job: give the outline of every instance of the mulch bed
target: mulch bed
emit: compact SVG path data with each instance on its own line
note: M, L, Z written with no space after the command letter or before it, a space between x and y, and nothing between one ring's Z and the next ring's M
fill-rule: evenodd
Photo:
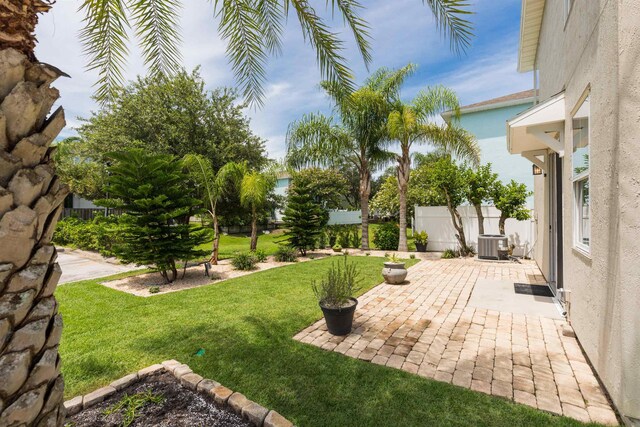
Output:
M183 387L173 375L165 371L145 378L127 387L111 396L104 401L81 411L68 419L66 425L76 427L102 426L117 427L123 425L123 417L121 412L104 415L106 410L122 400L125 394L132 395L149 391L164 398L163 403L148 403L138 410L139 416L129 425L138 427L147 426L169 427L190 426L248 427L253 426L229 409L218 406L208 397Z

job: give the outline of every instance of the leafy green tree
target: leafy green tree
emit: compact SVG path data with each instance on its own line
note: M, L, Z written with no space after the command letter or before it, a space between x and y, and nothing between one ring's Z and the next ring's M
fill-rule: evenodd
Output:
M106 177L106 168L104 164L96 161L92 155L90 149L85 140L78 137L69 137L57 143L54 155L54 159L56 166L56 171L61 181L68 185L71 192L89 200L93 200L99 198L104 197L104 188Z
M428 173L431 185L441 193L451 217L453 225L457 233L456 235L460 248L461 255L466 256L470 254L473 250L467 245L462 218L457 209L466 200L466 196L468 192L468 179L463 168L457 165L453 160L445 157L434 163Z
M399 197L399 225L400 229L399 244L399 251L407 251L407 197L410 177L411 163L411 148L417 144L428 144L444 153L454 155L458 158L479 164L480 152L479 147L474 137L463 129L452 123L441 125L433 122L434 118L444 111L453 110L456 116L459 112L459 104L457 96L452 90L441 86L427 88L422 91L409 103L404 103L399 100L395 100L394 110L390 113L387 125L388 132L390 139L398 141L400 148L400 154L394 156L397 163L397 178Z
M310 180L301 180L289 187L286 207L283 218L284 224L287 229L286 235L289 245L299 250L302 256L306 255L307 250L314 248L317 240L328 220L328 212L323 208L318 199L314 197L313 190L310 184Z
M327 169L315 167L311 167L296 171L292 174L292 178L289 190L304 186L311 196L313 200L321 205L324 209L337 209L343 207L345 203L345 194L348 190L348 183L345 177L338 170L330 168Z
M332 166L349 164L359 172L359 191L362 222L362 250L369 250L369 200L371 189L372 173L387 164L391 155L386 149L386 125L391 106L391 100L396 98L398 89L404 80L412 72L412 67L408 66L392 72L382 69L372 74L355 92L327 81L321 84L334 103L338 118L330 117L320 114L307 114L301 119L290 124L287 135L288 157L289 164L295 167L313 165L327 165Z
M237 179L244 172L244 165L233 162L228 163L221 168L216 172L207 159L199 155L190 154L183 158L183 163L188 173L189 177L195 188L195 192L202 202L211 218L213 227L213 246L210 261L213 265L218 265L219 245L220 238L219 225L218 205L225 195L228 195L231 189L231 182Z
M18 174L40 177L36 180L22 179L21 190L9 189L7 197L16 201L14 208L0 212L0 224L24 224L24 228L9 226L0 230L6 250L0 250L0 264L13 266L6 275L14 274L26 266L43 265L48 275L47 286L30 303L30 310L52 296L58 278L56 257L51 255L51 235L68 189L57 178L47 149L65 125L64 111L61 107L47 117L60 94L50 86L57 78L67 75L57 67L37 62L35 29L40 15L48 12L55 2L48 0L0 1L0 101L3 105L6 133L0 145L0 158L10 160L8 165L3 165L0 185L4 187ZM300 24L303 35L316 52L322 76L350 88L352 75L341 52L343 42L306 0L270 0L254 2L247 0L214 0L213 5L219 18L219 33L228 42L227 54L245 97L249 102L262 100L266 61L270 55L280 51L285 21L291 10ZM135 34L144 61L152 75L167 75L179 68L180 57L178 20L181 0L82 1L81 6L84 28L80 36L85 46L90 68L98 71L96 96L107 105L123 84L129 37ZM49 393L47 402L41 409L29 411L14 423L29 425L34 424L63 425L65 416L62 406L64 384L58 369L45 373L33 369L23 386L3 397L5 402L14 402L32 395L40 386L57 392ZM426 0L427 4L434 13L437 25L449 35L453 49L464 50L470 43L471 26L465 18L469 11L467 5L459 0ZM367 23L359 15L363 5L357 0L332 0L326 4L340 14L352 31L366 64L371 60ZM0 370L11 369L12 357L6 357L26 319L18 320L16 308L5 314L16 319L5 336L11 337L0 351ZM61 315L53 311L48 317L47 339L48 355L55 351L61 323ZM37 218L27 206L38 206ZM40 355L30 362L37 366ZM24 141L20 151L13 148Z
M501 215L499 219L499 234L505 234L505 223L508 218L513 218L520 221L530 219L530 210L526 207L527 199L532 193L528 191L525 184L516 182L515 180L511 180L508 184L504 185L501 181L496 181L492 188L491 195L494 206L501 211Z
M180 157L190 154L198 154L208 159L214 170L218 170L227 163L246 161L251 167L260 168L265 164L264 141L252 133L249 122L243 111L245 105L238 103L237 95L233 90L222 88L208 91L198 69L189 73L182 70L171 76L156 76L140 77L115 94L111 102L85 120L78 130L82 139L86 141L87 157L100 161L107 153L133 147L143 148L150 153L169 154Z
M198 212L200 201L184 190L187 177L184 173L180 162L170 155L149 154L140 149L134 149L111 154L114 163L109 169L108 187L109 198L98 201L102 205L125 211L118 223L118 231L121 241L114 245L113 250L117 257L127 263L151 266L159 271L166 283L170 283L177 279L176 261L186 261L206 255L198 246L206 242L210 236L205 229L189 224L189 217Z
M467 199L474 207L476 211L479 229L479 234L484 234L484 217L482 211L482 204L491 201L491 195L498 178L498 175L492 171L490 162L488 164L480 166L474 169L470 169L467 171L468 187Z

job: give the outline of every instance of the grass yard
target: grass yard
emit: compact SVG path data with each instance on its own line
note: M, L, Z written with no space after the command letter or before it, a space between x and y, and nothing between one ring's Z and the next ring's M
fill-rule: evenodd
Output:
M310 282L329 267L332 259L320 259L265 271L209 286L148 298L137 297L101 286L94 280L59 286L57 293L65 324L61 348L67 398L90 391L128 373L166 359L175 359L188 364L196 373L216 380L269 408L276 410L300 426L369 426L482 425L501 426L580 425L571 419L553 416L531 408L447 384L426 379L402 371L365 362L294 341L292 336L322 316L310 288ZM379 283L382 258L352 257L362 272L364 291ZM193 355L201 348L207 351L201 358Z

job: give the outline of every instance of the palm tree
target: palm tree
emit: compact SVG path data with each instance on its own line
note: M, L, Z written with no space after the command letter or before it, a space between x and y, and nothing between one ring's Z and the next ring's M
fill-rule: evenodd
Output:
M250 250L255 251L257 248L257 242L258 238L257 231L257 223L259 215L267 204L269 196L276 184L276 175L270 170L261 171L251 170L247 170L246 165L238 182L240 205L251 210L251 229Z
M399 221L400 233L398 250L407 252L407 194L410 176L411 160L411 149L414 144L429 144L439 152L453 155L477 165L480 160L480 149L474 137L454 124L439 125L431 121L436 115L448 110L453 111L454 121L459 115L459 104L456 94L451 90L441 86L437 86L421 91L411 103L395 102L395 108L389 115L387 126L389 136L392 140L397 140L400 146L400 154L395 156L397 164L397 172L400 210L399 215Z
M221 199L229 193L230 188L229 183L239 179L235 177L241 176L244 170L244 166L234 162L230 162L215 172L209 160L199 155L190 154L183 158L183 163L196 187L196 191L206 207L206 209L212 220L214 235L212 253L209 261L214 265L218 264L220 234L219 231L219 220L217 212L217 206Z
M397 96L397 91L404 80L413 70L413 65L391 72L384 69L377 72L367 79L363 86L352 92L338 85L325 81L321 85L333 100L338 119L318 114L307 114L301 119L290 124L287 134L288 162L295 167L310 165L333 166L349 163L358 171L360 182L359 188L362 225L361 249L369 250L368 223L372 173L389 162L390 154L386 149L386 124L390 111L390 101Z
M62 328L62 322L53 293L61 273L51 239L68 190L55 175L50 145L65 125L63 108L48 115L60 93L50 85L58 78L67 75L56 67L38 62L34 54L36 39L34 33L40 14L48 12L54 4L53 0L0 0L0 240L0 333L2 337L0 348L1 396L0 425L62 425L64 421L63 382L59 369L57 348ZM304 36L315 50L323 77L352 88L351 73L342 54L343 43L306 0L213 0L220 21L219 32L227 43L227 53L239 84L248 100L259 103L262 98L266 60L280 50L284 23L290 11L296 16ZM86 48L89 67L99 72L96 95L102 102L108 102L122 82L129 34L133 33L140 42L143 58L152 74L172 73L180 62L178 16L181 2L177 0L83 0L81 7L85 17L81 38ZM454 50L465 50L470 41L471 27L464 17L469 12L462 0L426 0L442 30L448 32ZM370 63L368 24L357 14L363 8L358 0L332 0L326 5L342 14L366 63Z

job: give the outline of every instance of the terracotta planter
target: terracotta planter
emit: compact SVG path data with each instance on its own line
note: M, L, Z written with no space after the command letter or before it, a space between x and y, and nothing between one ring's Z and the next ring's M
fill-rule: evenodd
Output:
M326 307L321 304L319 304L324 316L328 330L331 334L340 336L349 334L351 331L353 323L354 313L358 303L357 299L353 298L349 298L354 304L350 306L341 308L336 308Z
M405 263L385 262L382 270L382 274L384 278L386 283L391 284L402 284L405 280L408 273L407 269L405 267Z

